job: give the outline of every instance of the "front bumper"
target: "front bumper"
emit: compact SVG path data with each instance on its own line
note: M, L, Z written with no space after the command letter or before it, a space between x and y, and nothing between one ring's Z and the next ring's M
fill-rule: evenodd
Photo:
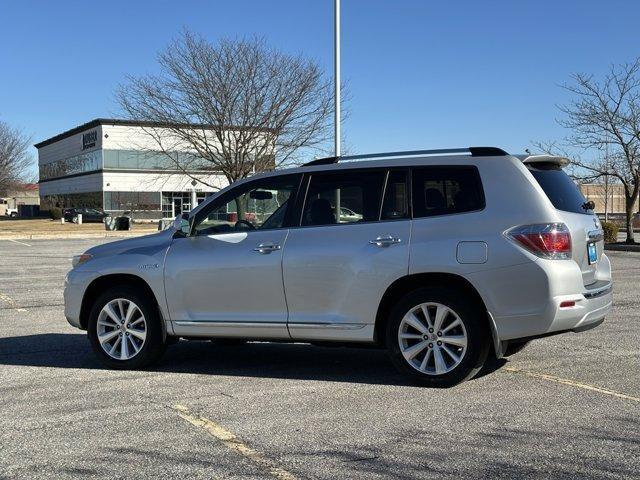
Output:
M87 287L95 277L95 273L91 272L85 272L76 270L72 270L65 276L64 289L64 313L67 320L72 326L82 329L80 318L83 297Z

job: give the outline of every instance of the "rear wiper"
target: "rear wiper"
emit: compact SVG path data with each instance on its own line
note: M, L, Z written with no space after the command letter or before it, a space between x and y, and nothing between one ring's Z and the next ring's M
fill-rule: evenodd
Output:
M595 203L592 201L586 201L580 206L585 210L594 210L595 208Z

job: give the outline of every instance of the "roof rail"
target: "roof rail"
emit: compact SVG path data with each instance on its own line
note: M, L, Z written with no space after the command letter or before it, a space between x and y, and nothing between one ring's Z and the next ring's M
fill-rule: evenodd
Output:
M342 161L383 158L406 157L428 155L435 155L458 154L458 153L469 154L472 156L503 156L509 154L502 149L495 147L470 147L466 148L437 149L431 150L419 150L391 152L354 155L335 157L336 156L317 159L304 164L301 166L312 166L332 164Z

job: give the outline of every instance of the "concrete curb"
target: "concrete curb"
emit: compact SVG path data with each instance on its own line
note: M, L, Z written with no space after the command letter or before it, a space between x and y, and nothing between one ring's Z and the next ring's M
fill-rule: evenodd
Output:
M93 233L89 232L85 233L62 233L40 234L8 234L0 235L0 240L25 240L48 239L80 239L103 238L124 238L142 236L158 232L155 231L130 231L126 232L115 232Z
M614 251L635 252L640 252L640 244L636 245L616 244L605 244L605 250L608 251Z

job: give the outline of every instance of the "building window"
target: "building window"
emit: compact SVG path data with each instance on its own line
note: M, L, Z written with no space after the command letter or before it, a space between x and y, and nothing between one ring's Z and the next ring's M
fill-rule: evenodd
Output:
M43 197L41 203L41 210L47 210L53 207L66 208L79 208L84 207L102 209L103 207L103 203L102 192L88 192L84 193L79 193L56 195L48 195Z
M104 209L108 211L160 211L160 192L114 192L106 191L104 194Z
M213 171L211 162L205 160L195 155L183 152L171 152L167 153L139 150L104 150L104 168L142 170L178 170L178 164L182 169L205 171Z
M102 168L102 150L96 150L64 159L41 165L39 165L39 179L43 180L61 177L98 170Z

